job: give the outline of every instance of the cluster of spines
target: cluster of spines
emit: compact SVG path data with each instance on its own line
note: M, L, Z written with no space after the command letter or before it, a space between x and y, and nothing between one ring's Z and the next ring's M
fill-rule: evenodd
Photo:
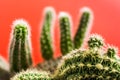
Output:
M43 71L31 70L26 70L28 71L23 71L18 74L17 74L12 78L10 79L13 80L51 80L51 79L48 73Z
M114 79L119 80L120 78L120 64L118 60L119 59L114 58L110 58L112 57L108 55L116 55L116 53L114 52L116 52L114 47L112 47L108 48L108 50L106 54L103 54L101 50L99 50L103 45L101 45L101 43L103 44L102 40L104 40L98 35L93 36L95 37L91 36L88 42L89 45L91 42L94 43L93 41L89 41L93 38L96 38L95 44L97 45L91 46L94 47L93 50L90 45L89 48L85 50L78 50L80 49L71 52L71 53L63 57L62 63L59 65L57 71L56 71L54 76L53 79L56 80L68 79L75 80L79 78L80 78L80 80L92 79L105 80L105 79L108 80L112 80ZM99 45L97 42L101 41ZM94 49L96 47L98 48L98 50ZM102 54L104 55L101 55Z
M53 24L55 21L55 12L53 8L51 7L47 7L44 12L44 19L42 27L40 40L41 46L42 55L45 60L49 60L53 58L53 51L54 53L53 49L54 51L53 47L52 42L53 44L52 38L53 38L51 34L52 34L51 30L52 31Z
M59 19L60 31L60 44L61 52L64 56L65 55L71 51L73 50L73 43L71 37L71 30L72 24L71 26L72 22L71 24L71 19L69 15L67 13L63 12L62 11L59 15Z
M18 19L20 20L17 20L13 22L13 27L12 25L13 29L12 31L11 38L9 51L10 57L9 55L10 64L10 68L11 72L18 72L22 70L26 70L28 68L32 65L31 50L31 45L30 36L30 32L28 23L24 20L22 19Z
M85 42L86 37L90 31L90 29L92 25L91 25L93 21L93 15L92 11L88 8L84 7L86 8L82 8L81 11L82 16L81 16L78 28L76 35L75 33L74 41L74 45L75 49L77 49L83 46L84 40Z

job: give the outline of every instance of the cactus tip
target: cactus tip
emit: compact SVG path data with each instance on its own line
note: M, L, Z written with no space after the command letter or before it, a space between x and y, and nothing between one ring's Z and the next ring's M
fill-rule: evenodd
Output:
M102 38L103 37L97 34L93 34L91 35L90 36L88 42L88 46L91 48L99 48L103 46L104 44L104 39Z
M80 13L84 13L82 14L87 13L91 16L89 16L88 26L89 26L86 32L87 32L86 35L88 35L92 27L92 26L94 19L94 15L92 10L88 7L82 7L84 8L80 9Z
M29 27L29 25L27 21L23 19L18 19L14 21L12 26L15 27L18 25L21 25L25 27Z
M46 14L51 13L51 15L53 18L51 19L55 20L56 14L55 9L51 6L47 7L46 7L43 12L43 15L46 16Z
M72 19L69 13L65 12L60 12L58 16L59 19L64 18L68 18L69 19L70 27L73 25L72 20ZM72 28L71 29L72 31Z

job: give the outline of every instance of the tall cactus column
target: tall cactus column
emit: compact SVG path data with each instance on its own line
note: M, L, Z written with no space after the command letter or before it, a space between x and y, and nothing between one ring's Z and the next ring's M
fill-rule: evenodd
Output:
M63 12L62 11L59 15L59 19L60 31L61 36L60 39L60 45L62 54L64 55L68 53L72 50L73 50L73 43L71 37L71 26L70 17L67 13Z
M31 53L31 49L30 36L29 26L27 22L21 19L19 20L17 20L13 22L13 28L11 38L9 53L10 54L9 58L10 62L10 68L11 72L18 72L23 69L24 70L25 70L32 65Z
M78 28L77 33L75 35L74 40L74 44L75 48L79 48L82 47L83 43L85 39L85 38L89 32L90 30L93 19L93 15L91 10L90 9L85 7L86 8L81 9L82 14Z
M52 40L51 32L52 34L51 30L52 31L53 24L55 20L55 12L53 8L49 7L47 7L46 9L45 7L44 15L44 19L42 27L40 40L41 46L42 55L45 60L49 60L53 58L53 51L54 53L53 49Z

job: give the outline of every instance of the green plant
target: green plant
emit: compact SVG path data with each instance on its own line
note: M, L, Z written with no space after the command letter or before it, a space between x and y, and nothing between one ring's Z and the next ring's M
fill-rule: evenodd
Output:
M103 38L101 36L97 35L91 35L88 41L88 44L89 48L85 49L78 49L71 51L68 55L64 56L62 60L60 65L58 67L53 78L53 80L79 80L77 79L82 80L88 80L86 79L91 80L119 80L120 78L120 66L119 59L116 57L118 57L116 53L117 52L115 47L110 46L110 48L109 46L106 52L103 48L104 44L105 46Z
M88 8L85 7L81 9L81 12L82 16L81 16L78 28L76 35L75 33L74 41L74 45L75 49L82 47L84 44L83 44L85 40L85 39L90 31L90 29L92 25L91 25L93 21L93 15L92 11Z
M61 53L64 55L68 53L72 50L73 50L73 43L71 37L71 25L72 27L71 23L72 25L70 17L67 13L63 12L62 11L59 15L59 19L60 31L61 36L60 39L60 43Z
M9 52L10 56L9 54L10 66L11 73L12 72L18 72L22 70L22 69L25 70L31 66L32 65L31 52L31 48L30 44L31 46L30 36L30 32L28 23L24 20L20 19L21 20L17 20L13 22L13 27L12 25L13 29L12 31L11 38Z
M33 70L26 70L28 71L23 71L19 73L12 78L10 79L13 80L51 80L51 79L48 73L43 71Z
M53 8L49 7L47 7L46 9L45 7L44 14L44 19L42 27L41 35L40 40L41 46L42 56L45 60L49 60L53 58L53 54L54 50L53 52L52 38L51 33L52 29L55 19L55 12Z

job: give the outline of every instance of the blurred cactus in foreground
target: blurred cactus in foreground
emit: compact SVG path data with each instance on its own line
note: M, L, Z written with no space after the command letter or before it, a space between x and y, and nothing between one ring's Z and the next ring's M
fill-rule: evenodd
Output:
M9 65L8 64L2 56L0 56L0 80L9 80L10 75L9 72Z
M55 19L55 12L53 8L49 7L47 7L46 9L45 7L44 14L44 18L42 27L40 40L41 46L42 56L45 60L49 60L53 58L53 54L54 50L53 52L53 47L52 42L53 44L52 40L52 36L54 35L50 35L53 33L50 31L54 30L52 29Z
M13 80L51 80L51 79L48 73L43 71L31 70L26 70L28 71L23 71L18 74L12 78L10 79Z
M119 59L116 52L117 52L115 47L112 47L112 46L107 49L107 53L104 49L103 46L105 45L104 42L103 38L100 36L96 34L95 35L91 35L88 41L88 47L90 48L84 49L78 49L71 51L68 55L64 56L61 62L61 63L58 67L53 78L53 80L120 80L120 64Z
M19 20L17 20L13 22L13 26L12 26L13 28L11 36L11 39L9 51L10 68L11 72L18 72L22 70L22 69L25 70L28 68L32 65L31 52L31 48L30 35L29 26L27 22L21 19Z
M73 50L73 44L71 36L71 28L72 24L71 26L72 23L70 17L67 13L63 12L62 11L59 15L59 19L60 31L61 36L60 39L60 43L61 53L64 55L68 53L72 50Z
M74 43L75 49L78 48L82 47L84 42L85 42L85 39L90 31L90 29L92 25L91 25L93 21L93 15L92 11L88 8L85 7L81 9L81 15L82 13L80 20L77 32L75 35L74 39Z

